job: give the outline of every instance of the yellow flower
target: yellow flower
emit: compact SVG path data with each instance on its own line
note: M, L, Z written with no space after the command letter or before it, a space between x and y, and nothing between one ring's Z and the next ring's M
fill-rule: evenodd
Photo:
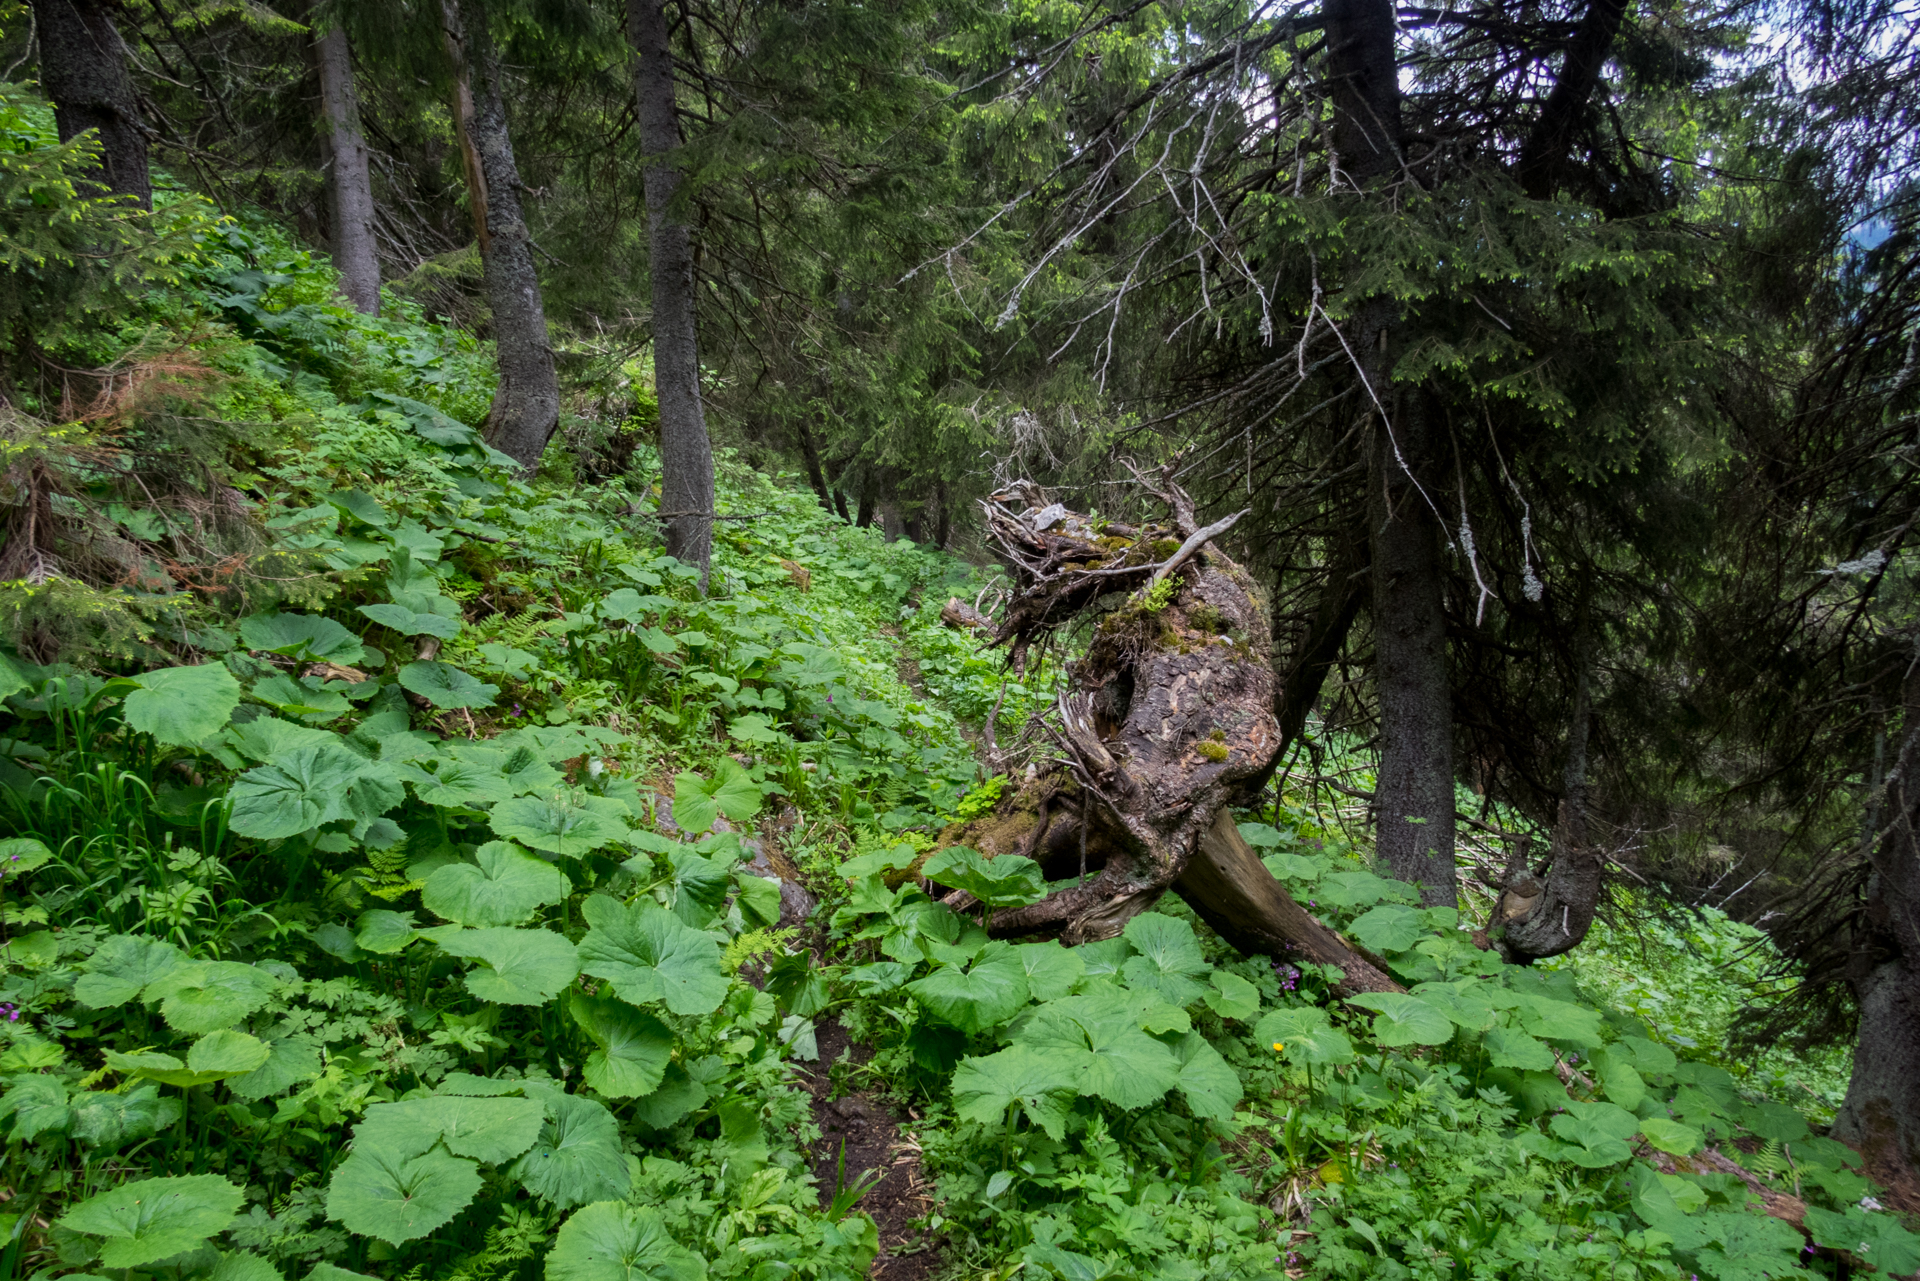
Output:
M1283 1052L1284 1048L1283 1043L1277 1041L1272 1044L1272 1048L1277 1052Z

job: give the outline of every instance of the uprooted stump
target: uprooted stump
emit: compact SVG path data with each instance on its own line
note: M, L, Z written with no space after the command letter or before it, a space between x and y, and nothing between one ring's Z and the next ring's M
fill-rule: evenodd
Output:
M1078 882L1029 905L990 912L986 924L994 936L1056 936L1069 945L1111 937L1172 888L1210 925L1241 950L1338 966L1346 992L1401 990L1378 965L1307 913L1269 873L1233 825L1229 808L1263 777L1279 746L1268 625L1248 574L1213 543L1238 517L1199 527L1189 498L1164 473L1138 478L1168 511L1166 524L1134 527L1072 513L1025 483L984 502L990 538L1016 585L990 643L1011 647L1010 663L1023 669L1029 648L1084 616L1093 621L1085 654L1068 669L1072 687L1045 723L1059 754L985 816L942 833L941 845L967 845L988 857L1012 853L1036 859L1051 880L1077 874ZM972 906L970 897L956 892L949 905Z

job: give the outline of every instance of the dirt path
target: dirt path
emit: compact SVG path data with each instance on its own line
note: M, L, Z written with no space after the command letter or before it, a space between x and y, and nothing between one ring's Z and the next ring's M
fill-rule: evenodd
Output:
M872 1217L878 1228L880 1251L869 1274L878 1281L922 1281L936 1272L940 1263L937 1242L910 1225L931 1209L931 1189L926 1180L916 1144L889 1101L865 1091L835 1097L829 1075L831 1065L847 1053L851 1062L863 1061L870 1051L853 1043L837 1021L827 1021L816 1027L819 1058L802 1072L800 1082L811 1096L812 1115L823 1135L808 1157L825 1207L840 1182L853 1186L876 1170L884 1173L856 1207Z

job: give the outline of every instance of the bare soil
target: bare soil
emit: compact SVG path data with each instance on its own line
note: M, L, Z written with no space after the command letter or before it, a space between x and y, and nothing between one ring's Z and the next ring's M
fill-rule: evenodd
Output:
M812 1115L823 1135L808 1156L825 1207L831 1200L837 1184L853 1185L868 1177L868 1171L882 1171L881 1177L856 1206L873 1218L878 1228L880 1251L869 1274L878 1281L921 1281L934 1275L941 1263L937 1239L911 1226L931 1209L931 1188L925 1178L916 1142L902 1128L902 1119L888 1100L865 1090L835 1097L829 1075L831 1066L846 1053L852 1063L862 1062L870 1053L869 1047L854 1044L837 1021L826 1021L815 1028L820 1057L803 1071L799 1081L810 1094Z

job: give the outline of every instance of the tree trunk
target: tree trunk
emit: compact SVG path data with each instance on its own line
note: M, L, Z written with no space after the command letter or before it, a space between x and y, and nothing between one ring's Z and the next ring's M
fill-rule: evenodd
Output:
M663 0L627 0L628 37L637 54L634 82L643 153L649 160L643 181L649 222L653 336L662 452L662 509L667 553L698 567L704 591L710 566L715 502L713 460L703 412L697 340L695 279L690 229L672 206L683 175L665 158L681 145L670 40Z
M1593 648L1590 611L1584 597L1580 607L1575 661L1577 669L1575 696L1564 779L1564 794L1552 840L1549 869L1544 883L1526 865L1524 842L1510 867L1489 925L1502 955L1511 962L1525 964L1569 951L1583 941L1595 917L1604 866L1603 856L1591 840L1587 823L1587 783Z
M1571 42L1540 114L1522 147L1515 174L1527 194L1536 199L1549 199L1557 185L1576 132L1623 21L1628 0L1591 0Z
M470 195L477 196L476 219L484 219L481 246L500 378L486 434L491 445L513 458L528 475L534 472L558 422L559 392L532 243L520 204L521 183L511 145L498 57L491 38L485 0L441 0L450 47L459 50L455 79L468 85L472 110L466 135L471 152Z
M85 176L99 189L81 193L119 196L150 210L152 206L146 133L127 68L125 48L106 5L99 0L33 0L42 89L53 103L57 132L64 143L90 130L96 130L100 147L99 164Z
M815 440L803 414L794 419L795 434L801 450L810 485L814 490L821 506L830 514L835 510Z
M1908 678L1905 702L1906 739L1887 780L1883 804L1891 820L1887 832L1872 845L1872 871L1868 885L1866 911L1869 938L1856 956L1851 977L1859 1007L1859 1032L1848 1093L1833 1123L1833 1135L1861 1149L1871 1165L1891 1167L1920 1175L1920 669Z
M1381 725L1380 762L1375 792L1376 854L1395 878L1418 884L1426 905L1458 905L1454 863L1454 808L1450 698L1446 666L1439 520L1433 508L1433 488L1416 482L1432 454L1431 404L1417 390L1398 400L1406 410L1390 423L1384 414L1376 417L1369 483L1372 532L1374 675Z
M1029 905L992 912L986 925L995 936L1056 935L1070 945L1114 936L1170 888L1180 893L1228 940L1250 952L1301 957L1342 969L1346 991L1399 990L1384 972L1299 907L1239 837L1229 809L1251 778L1266 771L1278 742L1267 622L1246 572L1211 543L1238 517L1200 527L1187 497L1163 471L1153 491L1170 509L1169 526L1132 529L1127 535L1051 504L1024 482L985 505L989 534L1018 585L994 640L1014 644L1014 666L1029 647L1106 599L1126 597L1103 615L1083 656L1068 669L1074 692L1060 699L1055 742L1067 761L1038 774L985 818L947 830L941 844L965 844L990 857L1013 852L1038 859L1053 880L1079 869L1078 882ZM1148 607L1159 582L1174 588L1164 604ZM958 893L947 900L959 909L972 902Z
M361 127L349 42L345 30L336 23L315 39L315 53L319 74L328 165L328 195L334 265L341 275L341 292L356 311L377 315L380 307L380 269L375 247L374 226L375 213L367 145Z

